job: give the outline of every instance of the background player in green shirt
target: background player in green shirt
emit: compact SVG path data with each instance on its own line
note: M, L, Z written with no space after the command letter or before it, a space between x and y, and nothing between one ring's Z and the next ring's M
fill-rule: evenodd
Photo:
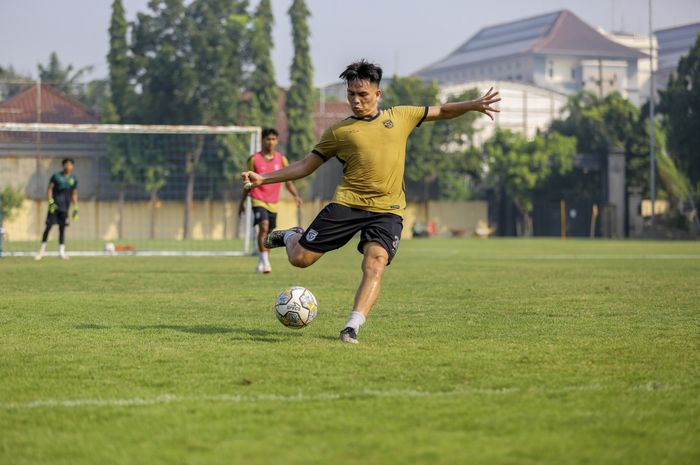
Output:
M72 202L73 206L72 218L75 220L78 216L78 196L77 192L78 182L77 178L73 175L74 163L73 159L68 158L61 161L63 170L54 173L49 181L47 194L49 205L46 220L46 226L42 238L41 248L35 258L37 260L41 260L45 252L49 233L53 225L57 224L59 228L59 256L63 259L69 259L65 252L65 229L69 224L69 213Z
M361 236L357 251L363 254L362 268L363 276L355 297L354 306L347 323L340 333L340 340L357 344L357 333L378 297L383 273L397 252L403 227L402 218L406 204L403 183L407 139L414 128L426 121L455 118L469 111L481 112L493 119L492 113L499 111L490 106L501 100L493 89L477 100L422 107L400 106L379 110L378 105L382 92L379 86L383 74L380 67L363 60L350 64L340 76L347 84L347 96L353 115L329 128L309 155L303 159L277 171L261 174L250 171L242 173L243 183L249 187L298 179L310 174L331 157L336 157L343 165L343 177L332 202L322 210L306 231L300 228L271 232L265 241L268 248L285 246L291 264L298 267L309 267L327 252L342 247L359 231Z

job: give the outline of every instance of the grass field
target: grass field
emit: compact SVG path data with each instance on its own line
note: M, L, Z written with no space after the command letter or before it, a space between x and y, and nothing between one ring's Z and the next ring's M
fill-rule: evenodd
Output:
M336 338L350 308L359 276L360 255L349 246L303 271L289 267L278 250L273 253L273 275L254 275L255 258L75 258L67 263L51 257L41 262L17 258L0 260L0 464L13 464L577 464L700 464L700 243L527 240L416 240L403 243L398 257L385 276L382 296L360 334L360 346L342 345ZM273 318L274 296L290 283L310 287L319 301L319 317L301 332L285 329Z

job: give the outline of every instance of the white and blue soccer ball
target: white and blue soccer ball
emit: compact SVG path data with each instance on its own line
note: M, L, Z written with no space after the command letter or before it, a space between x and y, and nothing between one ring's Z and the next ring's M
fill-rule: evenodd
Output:
M316 299L312 293L307 288L299 286L290 286L279 294L275 302L274 308L277 319L285 326L296 329L304 327L310 324L316 316L318 307Z

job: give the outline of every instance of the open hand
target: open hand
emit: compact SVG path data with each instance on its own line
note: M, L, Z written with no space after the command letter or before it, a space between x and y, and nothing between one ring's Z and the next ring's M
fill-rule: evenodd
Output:
M500 112L500 110L495 108L491 107L491 105L500 101L499 93L498 91L494 91L492 86L485 95L478 99L473 101L474 107L473 111L477 111L486 115L493 120L494 119L492 113L495 112Z

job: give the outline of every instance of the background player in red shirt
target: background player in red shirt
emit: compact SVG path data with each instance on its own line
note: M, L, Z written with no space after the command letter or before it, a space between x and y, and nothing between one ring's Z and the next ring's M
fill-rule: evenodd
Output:
M250 190L243 190L239 207L239 214L244 211L246 196L251 195L254 219L254 223L257 227L257 241L260 255L256 270L260 273L270 273L272 269L269 260L269 249L265 247L265 238L268 233L276 228L276 219L278 211L278 204L281 188L281 183L261 185ZM288 159L276 150L278 143L278 133L273 127L262 130L262 150L251 155L248 162L248 170L261 174L278 170L288 166ZM287 189L294 197L299 208L303 203L292 181L285 181Z

